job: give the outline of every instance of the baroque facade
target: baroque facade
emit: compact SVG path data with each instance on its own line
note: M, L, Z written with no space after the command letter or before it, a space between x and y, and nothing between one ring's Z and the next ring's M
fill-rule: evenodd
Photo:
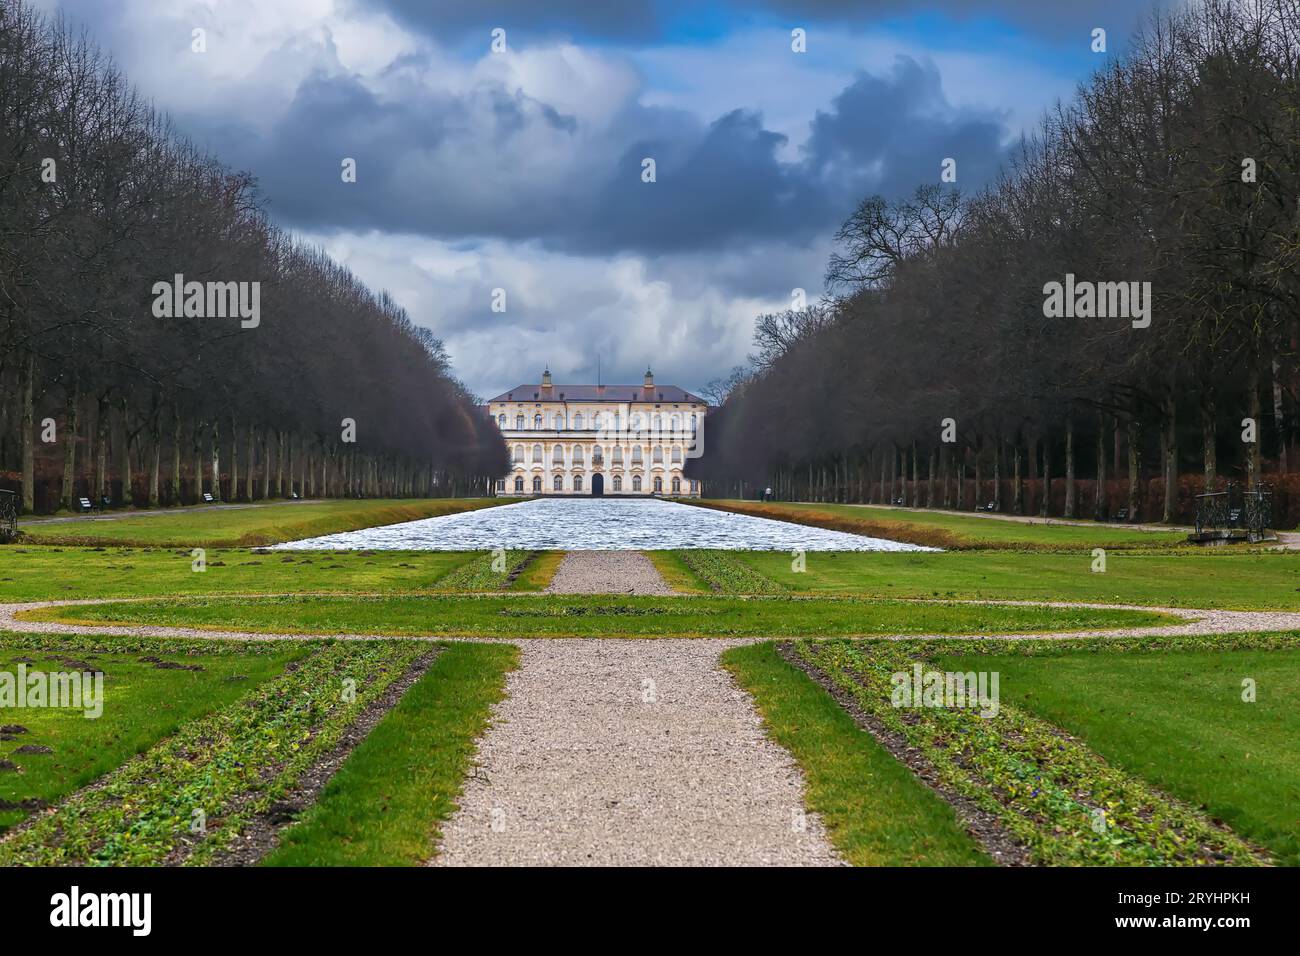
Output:
M676 386L657 386L649 369L642 385L556 385L547 369L539 384L521 385L490 400L486 408L504 436L511 453L511 471L496 482L496 494L510 496L557 495L659 495L681 497L699 496L699 483L681 474L686 460L701 454L706 401Z

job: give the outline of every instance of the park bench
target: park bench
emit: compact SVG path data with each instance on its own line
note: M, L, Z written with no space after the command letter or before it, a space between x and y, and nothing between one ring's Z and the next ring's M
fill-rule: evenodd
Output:
M79 512L86 513L93 511L92 503L89 498L85 497L81 497L77 499Z
M905 506L905 501L904 497L900 496L893 499L892 503L897 506Z
M293 500L299 500L300 496L295 492L291 492L290 499Z
M1128 510L1125 508L1117 511L1111 521L1118 522L1128 522Z
M212 494L207 492L203 492L202 498L205 503L215 503L216 500Z
M984 505L979 508L979 510L990 512L996 512L996 502L990 501Z

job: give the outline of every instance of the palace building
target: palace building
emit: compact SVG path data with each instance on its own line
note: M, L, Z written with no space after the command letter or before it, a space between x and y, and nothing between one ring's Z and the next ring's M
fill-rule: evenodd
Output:
M704 418L708 407L705 400L678 387L656 385L648 368L642 385L556 385L547 368L540 384L521 385L491 399L486 407L511 449L511 473L497 480L496 494L511 496L556 495L658 495L688 497L699 495L698 482L682 476L684 461L702 454Z

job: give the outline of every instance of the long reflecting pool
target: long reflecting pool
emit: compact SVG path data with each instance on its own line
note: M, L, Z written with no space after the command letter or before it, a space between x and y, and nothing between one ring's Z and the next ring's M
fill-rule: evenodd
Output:
M488 550L496 548L527 550L632 550L707 549L837 551L897 551L934 550L915 545L652 499L600 498L543 498L469 512L311 538L275 546L278 550L361 549L400 550Z

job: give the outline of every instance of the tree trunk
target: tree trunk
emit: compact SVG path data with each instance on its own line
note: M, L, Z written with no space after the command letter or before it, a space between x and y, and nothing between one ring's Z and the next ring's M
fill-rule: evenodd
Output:
M236 419L231 415L230 446L230 479L228 485L229 500L234 501L239 500L240 490L238 458L237 454L239 442Z
M1272 391L1275 433L1277 437L1278 459L1278 471L1280 475L1288 474L1287 433L1283 402L1283 384L1279 360L1275 356L1272 362Z
M1176 400L1172 394L1166 398L1165 421L1166 430L1164 444L1165 448L1164 471L1164 497L1163 522L1172 523L1177 512L1177 499L1178 495L1177 476L1178 454L1176 420Z
M172 410L173 417L171 498L170 503L173 507L181 505L182 500L182 466L181 462L182 426L179 408L173 405Z
M220 443L219 420L214 418L211 430L211 495L216 501L221 501L220 474ZM201 493L198 500L202 501Z
M22 496L21 507L22 513L34 512L35 473L34 432L34 398L35 356L29 353L23 367L22 383L21 444L21 476Z
M1139 493L1141 453L1139 444L1141 436L1139 422L1134 417L1127 424L1128 490L1128 521L1135 523L1139 521Z
M928 451L926 508L933 508L935 503L935 481L936 451L935 447L931 445Z
M160 423L155 415L154 421L150 427L151 451L151 456L149 472L148 495L147 507L157 509L160 505L160 485L161 451L162 441Z
M1211 493L1215 491L1217 480L1217 444L1216 421L1216 403L1213 395L1208 395L1201 404L1202 445L1203 447L1204 493Z
M1248 390L1249 416L1254 424L1255 432L1254 441L1250 443L1247 450L1248 462L1248 478L1249 490L1254 491L1258 490L1260 481L1261 461L1260 449L1262 430L1260 419L1261 411L1259 373L1259 362L1257 358L1251 364L1248 374Z
M78 422L78 408L80 396L79 378L74 376L73 386L66 396L65 403L64 446L64 457L60 501L62 507L73 509L76 492L75 484L76 474L76 441Z
M1013 510L1015 514L1020 515L1024 514L1024 507L1021 446L1018 439L1013 445Z
M1107 478L1106 455L1106 442L1105 417L1103 413L1097 412L1097 480L1094 507L1094 520L1103 521L1107 519L1107 503L1106 484Z
M1040 503L1040 517L1049 517L1050 510L1051 488L1051 444L1049 438L1045 437L1041 440L1042 460L1042 499Z
M1065 499L1064 506L1064 518L1073 519L1076 514L1075 507L1076 497L1073 415L1069 414L1066 421Z
M247 446L245 492L245 497L248 502L254 501L255 479L255 428L250 424L247 429Z

